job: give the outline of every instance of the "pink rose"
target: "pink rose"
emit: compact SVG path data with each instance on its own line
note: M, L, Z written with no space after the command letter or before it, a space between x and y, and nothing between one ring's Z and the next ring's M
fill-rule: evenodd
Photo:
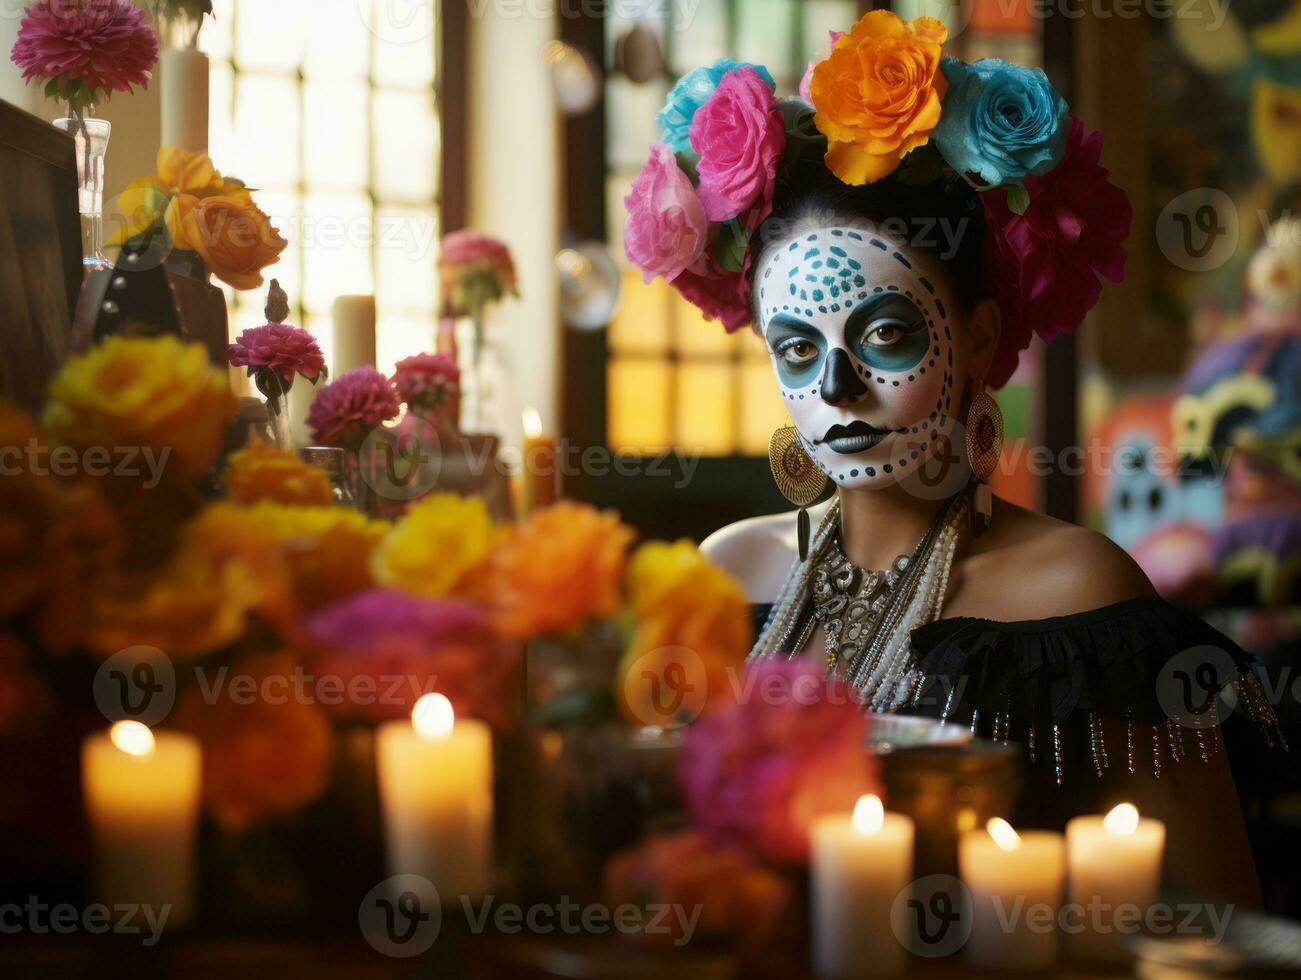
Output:
M799 88L800 98L809 105L813 104L811 92L811 83L813 72L817 62L810 61L807 66L806 72L801 81ZM829 31L830 48L834 49L839 40L846 32L834 31Z
M660 140L651 144L651 153L624 202L629 212L625 228L625 252L630 262L642 270L646 283L661 275L670 283L701 258L708 242L708 224L703 209L689 178L680 169L672 152Z
M711 98L698 110L691 124L690 139L693 150L698 154L699 198L710 221L724 222L750 211L745 223L748 228L756 228L770 214L777 169L785 149L785 126L777 103L767 84L752 67L743 67L726 75Z

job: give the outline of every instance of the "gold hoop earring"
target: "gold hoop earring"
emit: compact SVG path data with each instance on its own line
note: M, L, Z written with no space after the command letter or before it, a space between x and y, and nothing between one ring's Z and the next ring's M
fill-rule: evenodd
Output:
M775 430L769 445L769 463L775 481L779 490L788 501L798 507L797 524L800 560L806 562L811 531L807 508L821 497L829 483L827 477L805 451L794 426L785 426Z
M1001 457L1004 438L1004 421L1002 411L996 400L985 391L983 382L973 382L974 389L966 420L966 440L968 459L975 481L973 487L973 503L970 511L973 536L979 537L987 531L992 521L992 495L988 483Z

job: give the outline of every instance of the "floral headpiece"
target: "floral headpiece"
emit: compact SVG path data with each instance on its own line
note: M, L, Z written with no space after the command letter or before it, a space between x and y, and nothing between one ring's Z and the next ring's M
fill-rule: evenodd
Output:
M821 154L830 173L847 185L864 185L887 179L914 184L963 179L978 191L985 215L986 289L1003 310L1003 335L987 383L997 388L1009 378L1034 332L1047 340L1077 328L1100 295L1099 275L1118 282L1123 276L1131 214L1129 201L1100 165L1101 133L1088 134L1042 71L991 59L968 63L940 54L948 29L930 16L906 21L890 11L871 11L846 34L832 33L829 57L809 67L799 98L777 99L772 75L760 66L723 59L687 74L674 86L658 119L663 133L628 194L625 251L648 281L661 276L730 333L752 323L750 287L751 237L772 211L778 179L811 154Z

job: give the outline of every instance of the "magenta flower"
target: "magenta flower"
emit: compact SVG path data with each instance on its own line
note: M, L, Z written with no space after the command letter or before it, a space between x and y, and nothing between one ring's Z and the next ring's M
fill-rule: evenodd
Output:
M317 648L313 667L318 676L338 677L355 696L327 706L337 716L375 720L406 717L421 695L438 691L451 699L458 715L481 717L498 724L508 721L502 707L510 702L505 688L515 663L515 647L499 642L482 607L467 602L423 599L395 590L375 589L312 613L307 622L307 631Z
M413 408L441 410L451 403L459 402L460 386L460 372L455 360L450 354L432 354L424 353L407 358L397 363L393 380L401 400Z
M23 72L24 80L41 79L54 89L49 93L77 105L88 105L115 92L129 92L134 86L147 87L159 56L158 40L142 9L127 0L37 0L28 6L12 51L12 60Z
M233 366L247 367L250 376L266 371L278 378L286 392L291 386L296 375L300 375L314 384L325 371L325 361L316 339L305 330L282 323L269 323L263 326L246 329L228 349L228 360Z
M650 154L624 202L628 212L624 237L625 253L631 263L641 270L647 283L659 275L671 283L702 257L709 240L709 224L691 181L678 165L675 157L665 143L652 142Z
M721 844L737 844L764 860L795 866L807 860L809 827L814 818L829 812L851 811L860 795L880 792L877 763L865 745L869 722L850 691L839 681L826 681L822 666L811 659L769 660L757 664L732 686L732 699L712 709L688 729L677 773L694 825Z
M674 280L674 285L688 301L699 308L707 319L719 319L730 334L749 325L753 320L751 293L748 272L753 257L747 250L740 272L734 272L722 267L707 253L699 262Z
M987 225L986 268L993 273L988 290L999 302L1003 318L999 349L986 380L991 387L1000 387L1014 372L1020 355L1035 334L1048 341L1078 328L1101 294L1100 275L1118 283L1123 277L1127 254L1123 244L1130 231L1132 209L1126 193L1108 180L1108 171L1099 165L1103 136L1098 131L1085 138L1083 123L1073 119L1064 157L1053 170L1042 176L1027 176L1023 182L1031 203L1021 216L1008 208L1006 189L999 188L981 194Z
M316 441L324 445L335 445L355 450L375 428L396 417L401 409L397 394L390 380L374 368L367 366L345 373L321 389L312 403L307 421Z
M502 241L472 230L465 229L447 234L442 241L439 263L445 316L481 316L487 305L509 295L517 295L517 274L509 249Z
M743 224L750 229L757 228L771 211L777 170L785 149L786 139L784 120L769 85L753 68L746 66L726 75L713 95L695 114L690 131L691 146L698 156L699 197L706 216L712 221L721 222L744 216Z

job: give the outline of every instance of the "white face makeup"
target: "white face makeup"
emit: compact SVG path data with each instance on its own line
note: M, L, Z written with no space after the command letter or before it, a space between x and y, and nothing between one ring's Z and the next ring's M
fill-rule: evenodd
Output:
M844 488L880 488L906 479L939 452L948 452L955 401L961 392L954 376L953 301L942 283L935 282L890 238L860 228L830 227L806 232L774 248L757 273L758 304L764 338L772 358L783 401L809 455L831 479Z

